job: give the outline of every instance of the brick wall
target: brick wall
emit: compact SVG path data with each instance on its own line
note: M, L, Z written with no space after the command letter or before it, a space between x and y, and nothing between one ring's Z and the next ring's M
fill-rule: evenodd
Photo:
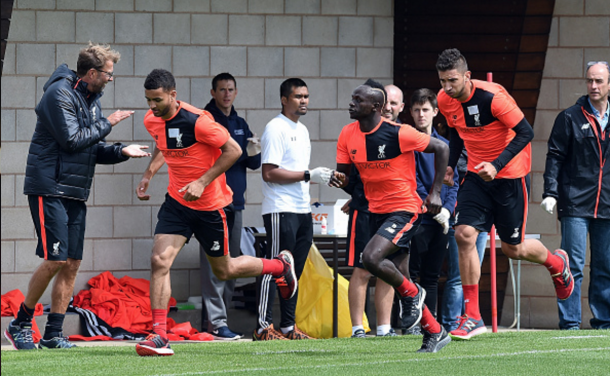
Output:
M239 92L235 104L238 113L246 119L253 131L261 135L265 124L280 111L279 84L286 78L299 75L308 83L311 96L309 113L301 119L309 129L312 140L312 166L334 166L336 140L342 126L350 122L347 109L351 91L371 76L385 84L392 83L393 0L15 0L1 84L2 123L1 178L2 233L1 276L2 293L18 288L25 292L31 273L41 262L34 255L36 240L26 198L22 193L26 156L36 119L33 109L42 95L42 87L57 65L65 62L75 70L78 50L90 40L110 44L123 55L115 70L115 82L107 87L101 102L106 115L117 109L134 109L136 115L115 127L107 140L152 145L142 123L146 107L142 87L145 76L154 68L167 68L177 77L178 98L202 108L210 99L211 77L226 70L236 76ZM157 211L162 202L167 183L166 170L162 170L153 180L151 189L152 201L140 203L133 192L149 160L134 160L113 166L99 166L90 197L84 257L75 290L86 288L86 280L108 269L118 276L149 277L149 260ZM199 293L199 252L193 240L179 255L172 270L173 296L180 300ZM262 226L260 171L248 174L247 208L244 214L244 225ZM345 196L338 190L315 186L310 193L325 203ZM50 288L41 299L44 304L50 302Z
M342 126L350 122L346 110L351 91L368 77L378 78L384 84L392 82L393 0L20 0L16 0L5 58L1 93L2 150L0 159L2 220L1 269L2 294L17 287L25 292L30 275L39 262L34 255L35 236L22 186L27 149L35 123L34 109L48 76L59 63L66 62L74 69L78 49L89 40L109 43L123 55L116 67L116 82L107 87L102 103L106 115L118 108L137 110L133 118L118 125L108 140L151 144L142 122L145 106L142 89L144 77L154 66L170 69L177 76L179 98L200 107L208 102L211 77L222 71L229 71L237 77L239 93L234 106L245 117L254 131L261 135L265 124L279 112L279 84L285 77L300 76L308 83L311 95L310 112L301 119L308 126L312 140L312 166L334 165L335 141ZM527 233L541 233L544 244L551 249L559 247L561 239L558 222L540 209L546 142L555 116L586 91L583 78L585 62L592 60L607 60L610 55L610 11L606 0L557 0L535 124L531 202ZM151 186L152 202L140 203L132 194L148 161L135 160L114 166L99 166L90 200L84 259L75 289L85 288L87 279L108 269L119 275L148 278L150 252L157 211L166 188L167 177L163 169ZM522 327L555 328L558 321L553 287L544 268L524 261L522 271ZM198 251L194 241L181 252L172 271L173 295L180 300L199 293ZM244 214L245 225L260 226L260 174L255 172L248 174L247 208ZM341 195L340 191L314 187L311 194L324 202L332 202ZM501 325L512 323L513 292L508 286ZM587 307L588 272L584 271L583 304ZM591 312L585 307L583 325L587 327ZM41 300L48 303L50 295L48 290Z
M547 141L555 119L559 112L575 103L578 98L587 93L584 78L586 62L596 60L608 61L610 57L610 7L606 0L556 0L554 13L534 128L535 136L532 145L533 154L532 163L532 184L527 233L541 233L541 240L551 250L559 247L561 243L559 222L552 216L542 210L539 205L542 199L543 179L547 148ZM522 279L521 322L523 327L542 328L558 328L557 306L553 286L544 267L524 262L522 270ZM583 327L590 328L589 321L592 316L588 307L589 261L587 261L582 288L583 304ZM507 291L504 307L502 324L509 325L513 320L513 293Z

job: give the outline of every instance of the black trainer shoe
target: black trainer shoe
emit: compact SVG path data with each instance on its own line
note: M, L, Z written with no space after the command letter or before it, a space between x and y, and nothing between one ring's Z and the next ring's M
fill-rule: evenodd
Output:
M418 294L414 297L402 297L401 300L402 318L401 316L402 326L403 330L408 330L412 328L420 322L422 315L423 310L424 300L426 296L426 292L419 284L415 283L415 285L418 289Z
M294 260L292 255L290 251L284 249L276 258L282 261L284 265L284 270L281 276L275 278L275 282L279 289L280 294L283 299L287 300L293 297L297 289L297 284L298 284L294 267Z
M420 327L421 326L416 325L410 329L403 329L402 332L403 335L414 335L421 336L422 334Z
M422 347L416 352L420 353L434 353L440 351L444 347L450 342L451 342L451 338L443 327L441 325L441 333L434 334L424 331Z
M67 349L72 348L77 346L69 341L68 338L64 337L62 332L58 334L60 335L49 340L41 339L39 345L39 349Z
M3 334L12 345L15 350L35 350L36 347L33 341L32 332L32 322L23 322L19 325L14 325L15 321L16 320L12 320Z

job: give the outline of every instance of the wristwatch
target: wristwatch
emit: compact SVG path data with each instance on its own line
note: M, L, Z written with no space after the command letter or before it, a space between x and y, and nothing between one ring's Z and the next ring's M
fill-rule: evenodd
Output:
M309 182L310 180L310 172L309 170L305 170L304 173L304 180L305 182Z

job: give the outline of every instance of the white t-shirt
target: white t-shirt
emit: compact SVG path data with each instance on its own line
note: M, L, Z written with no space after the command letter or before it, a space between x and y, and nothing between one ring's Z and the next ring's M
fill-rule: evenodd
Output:
M262 164L271 164L276 165L283 169L293 171L304 171L309 169L311 147L309 133L306 127L300 122L295 123L280 113L267 124L261 139L262 152L261 157ZM302 181L286 184L269 183L263 180L262 185L263 200L262 205L262 214L276 213L280 212L303 213L311 212L310 202L309 183Z

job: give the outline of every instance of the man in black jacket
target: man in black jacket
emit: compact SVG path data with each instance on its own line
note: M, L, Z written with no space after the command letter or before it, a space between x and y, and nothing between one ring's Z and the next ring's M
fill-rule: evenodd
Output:
M212 98L205 108L213 116L215 121L224 126L229 132L231 136L240 146L242 150L242 154L232 167L225 172L227 183L233 192L234 221L229 231L229 251L232 257L238 257L241 253L242 212L245 207L244 195L247 185L247 168L254 170L261 166L261 147L257 137L251 131L245 120L236 113L233 104L238 92L235 79L230 73L221 73L213 78L211 92ZM203 248L200 247L202 295L205 308L202 314L202 330L207 330L218 340L235 340L244 336L240 333L235 333L228 328L227 321L227 307L231 302L235 285L235 280L221 281L213 274Z
M610 329L610 165L608 159L610 152L610 127L608 121L610 110L609 98L610 70L607 62L594 62L587 63L586 79L588 95L581 97L576 104L563 111L557 116L548 143L548 150L544 178L543 209L553 215L555 204L561 224L562 240L561 247L568 252L570 264L574 279L574 291L570 298L558 302L559 318L560 329L578 330L582 321L581 310L581 286L586 257L587 233L589 236L591 257L590 264L589 303L593 316L590 322L592 327L598 329Z
M131 157L143 157L151 155L143 150L147 146L135 145L125 146L121 144L107 145L104 140L116 124L132 115L133 111L118 111L105 118L102 113L99 99L106 84L112 81L114 64L119 61L120 55L108 46L90 45L80 50L76 73L64 64L58 67L44 87L44 93L36 109L37 123L28 154L24 190L28 200L38 239L36 254L45 260L34 272L28 286L28 292L15 320L10 323L4 334L16 350L36 349L32 336L32 322L35 306L54 276L55 281L53 286L51 312L48 317L44 335L39 344L40 348L66 348L75 347L62 334L64 316L73 292L75 280L82 258L85 228L86 207L85 202L88 198L96 164L112 164L125 161Z

